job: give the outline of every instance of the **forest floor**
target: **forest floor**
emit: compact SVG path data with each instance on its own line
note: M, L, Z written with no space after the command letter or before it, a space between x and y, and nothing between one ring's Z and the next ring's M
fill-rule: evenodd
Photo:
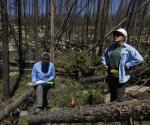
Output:
M69 107L69 105L68 103L71 98L74 97L77 99L77 104L76 106L84 105L88 105L87 102L87 98L91 92L93 93L96 98L95 102L93 103L99 103L97 104L103 103L108 103L109 101L109 95L108 93L104 95L102 91L102 88L96 87L98 86L91 88L84 88L81 84L76 81L69 78L63 77L56 77L56 84L55 88L51 89L51 91L49 99L49 111L52 111L62 107ZM134 85L127 86L126 91L127 95L125 99L126 100L131 100L135 99L140 100L149 100L150 98L150 87L148 82L147 85L148 86ZM0 100L0 105L1 109L13 102L25 92L28 91L29 87L26 86L27 83L31 81L31 75L30 73L26 73L23 77L18 89L14 97L6 101L2 98ZM30 113L34 112L35 106L35 101L34 104L26 110L28 111L23 113ZM11 83L15 83L16 77L13 76L11 80ZM149 123L144 123L146 124L141 124L144 125L150 125ZM112 124L115 125L120 125L118 124ZM11 121L7 121L5 123L9 122ZM104 102L102 100L104 99ZM21 113L23 112L19 112ZM138 123L136 124L138 125Z
M126 95L125 100L134 100L132 99L145 100L143 99L147 100L150 100L150 86L145 86L141 87L141 85L135 85L133 86L128 86L126 89ZM108 103L110 99L110 94L106 94L105 101L105 103Z

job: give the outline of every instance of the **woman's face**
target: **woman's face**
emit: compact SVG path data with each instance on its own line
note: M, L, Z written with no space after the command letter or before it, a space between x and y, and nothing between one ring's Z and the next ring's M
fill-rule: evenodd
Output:
M114 34L113 36L115 44L119 45L123 43L125 39L125 38L122 34L118 33Z
M45 64L49 63L49 59L42 59L43 64Z

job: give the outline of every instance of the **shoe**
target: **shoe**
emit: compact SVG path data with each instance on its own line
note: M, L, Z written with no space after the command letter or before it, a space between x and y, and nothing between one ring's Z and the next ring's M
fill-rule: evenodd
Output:
M117 99L116 102L123 102L125 100L121 99Z
M42 111L42 110L43 109L38 107L35 111L35 115L36 114Z
M43 111L48 111L49 109L49 107L47 106L45 107L43 107Z

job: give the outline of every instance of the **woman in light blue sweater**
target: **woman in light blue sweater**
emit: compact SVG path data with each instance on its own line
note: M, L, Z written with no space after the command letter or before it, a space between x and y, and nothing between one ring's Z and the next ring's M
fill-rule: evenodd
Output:
M50 56L48 52L44 52L42 55L42 60L34 64L32 71L32 84L34 85L32 85L35 90L36 94L37 107L36 112L42 111L45 107L46 109L48 104L47 98L47 94L49 89L50 89L50 84L48 83L52 83L52 82L54 79L55 75L55 71L54 64L50 62Z

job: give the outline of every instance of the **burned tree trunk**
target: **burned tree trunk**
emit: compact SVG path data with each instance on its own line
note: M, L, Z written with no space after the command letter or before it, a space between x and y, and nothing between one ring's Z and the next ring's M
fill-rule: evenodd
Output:
M38 6L39 4L37 0L35 0L33 1L34 5L33 3L34 13L34 18L33 22L34 22L33 28L34 32L35 48L35 59L36 61L40 59L40 51L39 42L38 38L39 40L38 33L38 25L39 15Z
M55 40L54 39L55 31L54 27L55 29L54 25L55 26L54 22L55 16L54 18L55 14L55 0L51 0L50 3L50 8L51 12L50 17L50 29L51 27L50 32L50 38L51 36L50 43L50 49L49 47L51 56L51 61L54 62L54 50Z
M44 123L49 123L47 122L56 123L74 123L93 122L109 122L126 121L130 118L132 118L134 120L150 120L150 101L148 100L143 101L145 100L140 101L136 100L136 101L125 102L115 103L103 104L91 107L70 108L68 109L61 109L54 111L49 112L45 112L35 115L30 115L23 118L21 120L20 125L22 121L23 121L29 124Z
M33 90L30 90L16 100L15 102L9 105L2 110L0 112L0 121L4 118L6 117L17 108L29 97L33 94Z
M1 19L2 33L2 37L3 53L3 66L2 64L3 70L3 85L2 89L3 93L3 97L7 99L10 95L9 96L10 91L9 78L9 49L8 34L8 21L7 6L7 0L0 0L0 7L1 11L0 9Z
M17 0L18 12L18 33L19 38L18 41L19 39L18 44L19 49L18 47L19 51L18 50L19 54L18 52L19 57L19 76L22 77L24 66L23 51L22 35L22 12L21 14L22 6L22 1L21 0Z

